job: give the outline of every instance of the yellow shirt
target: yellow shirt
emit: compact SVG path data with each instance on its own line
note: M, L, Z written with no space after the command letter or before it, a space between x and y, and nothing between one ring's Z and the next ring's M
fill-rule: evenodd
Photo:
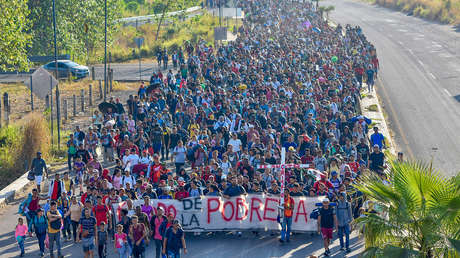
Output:
M195 132L194 129L198 129L198 131L200 127L199 126L197 123L193 123L195 124L190 124L188 128L190 136L190 138L193 138L195 136Z
M51 225L50 217L51 215L51 211L49 211L47 212L48 224L48 233L56 233L60 232L60 229L56 229L58 230L52 228ZM60 215L59 211L56 211L56 213ZM62 222L61 220L61 224L62 226ZM56 215L55 213L54 215Z

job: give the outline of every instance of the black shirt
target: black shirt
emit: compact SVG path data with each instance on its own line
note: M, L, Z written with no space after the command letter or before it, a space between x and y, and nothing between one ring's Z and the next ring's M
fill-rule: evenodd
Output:
M373 162L371 162L369 168L372 170L376 170L381 169L384 163L384 155L382 152L376 153L375 154L374 152L370 154L369 159L369 160Z
M321 228L333 228L334 226L334 221L335 209L330 206L329 205L328 209L324 209L324 207L323 206L320 210L321 222Z

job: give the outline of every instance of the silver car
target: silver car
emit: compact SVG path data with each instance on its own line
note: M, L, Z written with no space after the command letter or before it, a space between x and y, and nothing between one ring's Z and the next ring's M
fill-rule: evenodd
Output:
M70 60L58 60L57 63L58 77L61 78L65 78L69 77L70 73L74 78L80 79L89 76L89 71L88 67L78 64ZM43 66L44 68L54 75L56 69L55 62L53 61Z

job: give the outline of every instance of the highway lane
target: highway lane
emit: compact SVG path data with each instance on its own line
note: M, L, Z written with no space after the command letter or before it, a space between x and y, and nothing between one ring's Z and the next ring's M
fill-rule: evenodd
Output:
M460 70L460 33L451 26L438 24L414 17L395 11L361 2L349 0L326 0L323 5L335 5L335 11L331 13L331 18L344 25L348 23L361 26L366 37L376 46L381 66L377 88L377 92L381 98L399 149L403 151L407 157L428 161L432 160L435 168L440 168L445 175L452 175L460 170L460 100L459 74Z

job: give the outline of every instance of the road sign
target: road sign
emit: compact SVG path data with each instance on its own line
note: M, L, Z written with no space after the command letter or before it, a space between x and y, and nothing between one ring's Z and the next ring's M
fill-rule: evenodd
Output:
M215 27L214 30L214 40L227 40L227 27Z
M28 78L24 82L30 89L32 83L32 91L35 95L41 99L45 99L48 94L49 96L51 90L58 84L58 82L47 70L42 67L40 67L31 75L32 79Z
M143 37L138 37L134 38L134 40L138 48L139 48L143 45L144 39Z

